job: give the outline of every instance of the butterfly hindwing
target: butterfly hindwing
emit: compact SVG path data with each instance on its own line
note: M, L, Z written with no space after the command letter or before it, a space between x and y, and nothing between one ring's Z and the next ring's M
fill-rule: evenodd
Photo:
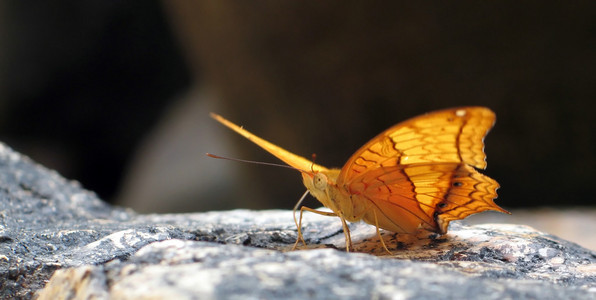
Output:
M355 178L348 187L354 207L354 214L363 214L363 219L370 224L374 224L376 215L378 225L382 228L395 232L401 232L410 233L420 228L439 233L445 233L450 220L462 219L471 214L487 210L495 210L505 212L492 201L497 196L496 190L499 186L495 180L479 173L473 168L465 164L449 163L432 163L378 168Z

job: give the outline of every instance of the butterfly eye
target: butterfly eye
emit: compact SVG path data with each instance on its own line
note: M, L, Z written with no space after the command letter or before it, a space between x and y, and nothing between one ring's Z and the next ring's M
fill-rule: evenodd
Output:
M323 174L319 173L316 173L313 179L314 184L315 188L316 188L320 190L325 190L327 186L327 177Z

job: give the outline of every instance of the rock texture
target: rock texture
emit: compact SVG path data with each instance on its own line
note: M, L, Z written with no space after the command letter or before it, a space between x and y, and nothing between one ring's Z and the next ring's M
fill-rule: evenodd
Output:
M81 299L137 299L141 298L212 299L246 298L261 299L317 299L342 298L348 299L467 298L499 299L503 298L592 299L596 296L596 253L574 244L524 226L502 225L487 225L466 226L455 223L446 236L412 236L383 233L383 238L392 252L391 256L382 249L374 228L365 224L351 224L356 253L345 253L340 221L312 214L305 215L304 231L308 250L289 252L297 236L291 212L282 210L256 211L241 210L188 214L144 215L109 206L73 182L68 182L55 173L35 164L0 144L0 298Z

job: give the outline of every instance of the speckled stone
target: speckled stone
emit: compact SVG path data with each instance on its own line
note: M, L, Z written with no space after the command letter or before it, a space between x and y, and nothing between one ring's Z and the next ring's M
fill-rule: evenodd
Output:
M360 223L350 225L356 253L347 253L339 219L310 214L305 216L304 231L307 246L300 246L301 251L289 251L297 237L291 211L281 210L254 211L240 210L187 214L140 215L128 210L109 206L74 182L68 181L0 144L0 298L43 299L70 298L118 299L167 298L190 299L327 299L331 298L354 299L437 299L482 298L486 299L521 298L558 299L562 298L593 299L596 295L596 253L575 244L525 226L498 224L466 226L454 222L447 235L400 235L384 232L383 237L392 253L383 251L373 226Z
M126 261L118 260L99 266L59 270L42 293L40 299L54 299L68 294L95 295L109 295L110 299L337 299L463 299L467 298L486 299L589 299L595 297L594 274L582 278L580 269L563 277L553 278L547 276L553 271L546 271L547 266L538 267L545 271L519 269L505 261L496 261L494 252L484 256L480 253L457 261L451 261L446 257L441 257L442 262L390 258L358 253L348 253L331 249L316 249L301 251L284 252L241 246L192 241L169 240L146 245ZM70 288L64 291L64 283L68 283ZM80 273L86 273L87 277L81 277ZM534 276L539 272L546 276ZM590 264L579 264L585 267ZM98 299L109 299L103 296Z

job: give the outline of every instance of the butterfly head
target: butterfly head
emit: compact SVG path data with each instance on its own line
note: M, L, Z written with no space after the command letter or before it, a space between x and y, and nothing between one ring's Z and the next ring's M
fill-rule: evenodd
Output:
M304 185L306 186L310 193L326 207L335 210L336 206L333 202L333 188L336 184L336 180L339 174L340 169L330 169L322 171L301 171Z

